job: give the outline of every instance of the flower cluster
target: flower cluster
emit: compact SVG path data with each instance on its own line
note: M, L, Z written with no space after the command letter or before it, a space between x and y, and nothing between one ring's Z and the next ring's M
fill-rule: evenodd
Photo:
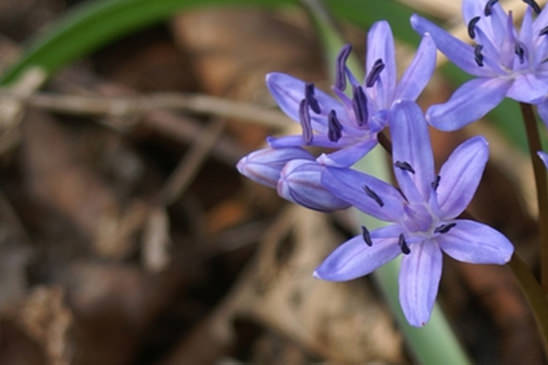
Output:
M281 109L302 126L302 134L267 138L268 147L251 153L240 160L237 167L242 174L259 183L275 189L281 197L308 208L327 212L352 206L378 219L392 223L384 227L370 231L363 225L361 233L342 244L321 263L314 273L316 278L332 281L345 281L366 275L403 253L399 282L400 303L409 324L422 327L428 320L437 294L442 268L442 252L457 260L470 263L506 264L513 254L513 246L505 236L491 227L472 220L459 218L470 202L480 182L488 157L488 143L483 137L473 137L458 146L436 175L427 124L442 130L454 130L482 117L506 96L521 102L536 104L542 117L548 122L548 11L541 10L534 0L525 1L528 7L519 32L515 29L511 13L505 13L496 0L463 0L463 12L470 36L477 44L472 46L458 40L431 22L417 15L412 16L411 25L423 37L415 57L401 78L397 81L394 42L390 27L386 21L375 22L368 33L365 78L359 82L346 65L351 46L343 47L337 59L332 97L309 83L281 73L267 74L266 81L268 88ZM445 104L431 106L425 115L415 102L428 82L434 69L437 48L446 54L449 59L476 78L462 85ZM379 135L385 128L389 128L393 143L392 158L397 187L351 168L377 144ZM312 146L329 150L315 157L307 148ZM539 151L539 157L547 164L548 155Z

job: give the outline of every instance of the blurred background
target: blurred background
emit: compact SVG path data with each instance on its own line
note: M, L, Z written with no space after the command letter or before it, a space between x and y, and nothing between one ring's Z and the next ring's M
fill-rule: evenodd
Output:
M4 73L0 95L0 364L102 364L311 364L399 364L416 362L377 286L369 277L346 283L326 283L312 278L313 270L335 246L354 234L355 222L347 211L327 216L288 204L271 191L240 176L234 167L239 158L264 144L265 136L285 133L297 127L277 109L263 82L266 72L284 71L329 91L334 70L327 65L337 50L322 33L319 21L337 30L363 63L366 31L375 20L388 19L397 39L398 65L402 71L413 55L419 39L408 24L413 11L428 16L462 37L467 33L460 16L460 3L435 0L337 1L305 1L236 1L199 1L143 0L4 0L0 2L0 73ZM439 300L451 326L475 364L544 364L534 321L507 267L465 265L445 257ZM450 134L431 130L438 166L462 139L481 133L490 141L491 159L471 209L475 216L505 233L531 265L536 268L535 193L517 105L506 103L490 114L488 120ZM445 101L465 75L439 58L439 69L419 101L422 107ZM524 9L521 1L502 1L520 17Z

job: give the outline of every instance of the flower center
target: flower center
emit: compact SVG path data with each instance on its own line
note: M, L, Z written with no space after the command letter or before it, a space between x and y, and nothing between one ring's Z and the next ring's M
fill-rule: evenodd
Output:
M424 204L410 203L405 203L404 208L404 212L405 214L402 221L402 225L410 232L414 233L421 232L428 233L432 231L434 224L436 220Z

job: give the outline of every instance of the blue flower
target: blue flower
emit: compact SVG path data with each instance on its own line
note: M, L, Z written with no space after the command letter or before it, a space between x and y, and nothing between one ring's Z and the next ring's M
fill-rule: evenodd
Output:
M538 104L548 92L548 9L541 10L534 0L523 1L528 4L519 32L514 26L511 12L506 14L496 0L463 0L462 10L464 19L468 26L468 34L476 42L475 46L469 45L457 39L431 22L417 15L412 15L411 24L419 34L430 33L439 49L454 63L463 70L477 77L461 85L445 104L431 106L426 115L426 120L438 129L449 131L454 130L482 117L499 104L506 96L520 102ZM533 21L533 11L538 15ZM545 117L548 117L548 105L546 105L547 112Z
M374 177L350 169L327 167L322 177L322 184L336 196L370 215L393 224L369 232L366 227L362 227L362 234L351 239L336 249L315 271L315 276L321 279L333 281L344 281L366 275L400 254L404 253L399 278L399 296L402 309L409 323L414 326L423 326L428 320L437 294L442 268L442 251L457 260L470 263L501 264L508 262L513 252L513 246L504 235L486 225L470 220L457 218L465 209L476 191L488 158L488 148L486 140L482 137L471 138L456 148L442 167L439 175L435 175L432 151L425 119L419 107L414 102L404 101L394 106L390 120L390 125L393 142L393 168L400 190Z
M285 165L280 174L280 178L277 184L277 191L279 195L287 200L311 209L326 212L347 208L351 205L349 203L336 197L322 185L321 181L322 173L326 167L313 161L294 159Z
M299 147L274 148L270 147L252 152L244 157L237 163L237 168L241 174L256 182L271 188L277 189L279 195L289 201L316 210L328 212L334 210L347 208L349 204L334 196L321 184L321 177L324 167L314 161L314 157L307 151Z
M256 182L271 188L276 188L278 181L280 177L280 173L284 166L290 161L296 159L313 161L314 157L310 153L303 149L298 147L284 148L277 149L269 147L254 151L247 155L241 158L237 164L238 171L243 175Z
M377 135L388 123L388 113L396 99L416 100L428 82L435 67L436 47L431 37L425 34L414 59L398 83L396 81L397 75L393 35L389 25L385 20L374 24L369 31L367 40L366 77L360 84L346 66L346 61L351 51L350 45L343 47L337 60L336 80L333 90L338 100L315 88L313 84L305 82L283 73L269 73L266 78L268 88L281 109L290 117L301 124L303 130L302 135L269 138L268 142L272 147L307 146L315 146L338 150L332 153L320 156L318 162L327 165L342 167L350 166L361 158L377 144ZM349 83L352 89L351 97L344 93Z

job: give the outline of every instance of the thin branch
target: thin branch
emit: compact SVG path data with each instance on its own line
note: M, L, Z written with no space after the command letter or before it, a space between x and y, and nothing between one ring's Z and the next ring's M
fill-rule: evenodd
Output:
M9 90L0 90L0 100L15 100L27 105L61 113L80 115L99 116L111 116L118 117L139 114L149 111L162 109L177 110L226 118L231 118L279 129L286 127L292 122L280 112L261 107L250 103L240 102L212 96L192 94L162 93L129 97L81 96L49 93L37 93L30 95L21 95Z
M199 169L221 135L225 124L223 120L213 120L206 130L208 132L201 138L200 142L196 141L191 148L181 160L160 193L160 200L163 205L168 205L174 202L188 187L199 170Z

